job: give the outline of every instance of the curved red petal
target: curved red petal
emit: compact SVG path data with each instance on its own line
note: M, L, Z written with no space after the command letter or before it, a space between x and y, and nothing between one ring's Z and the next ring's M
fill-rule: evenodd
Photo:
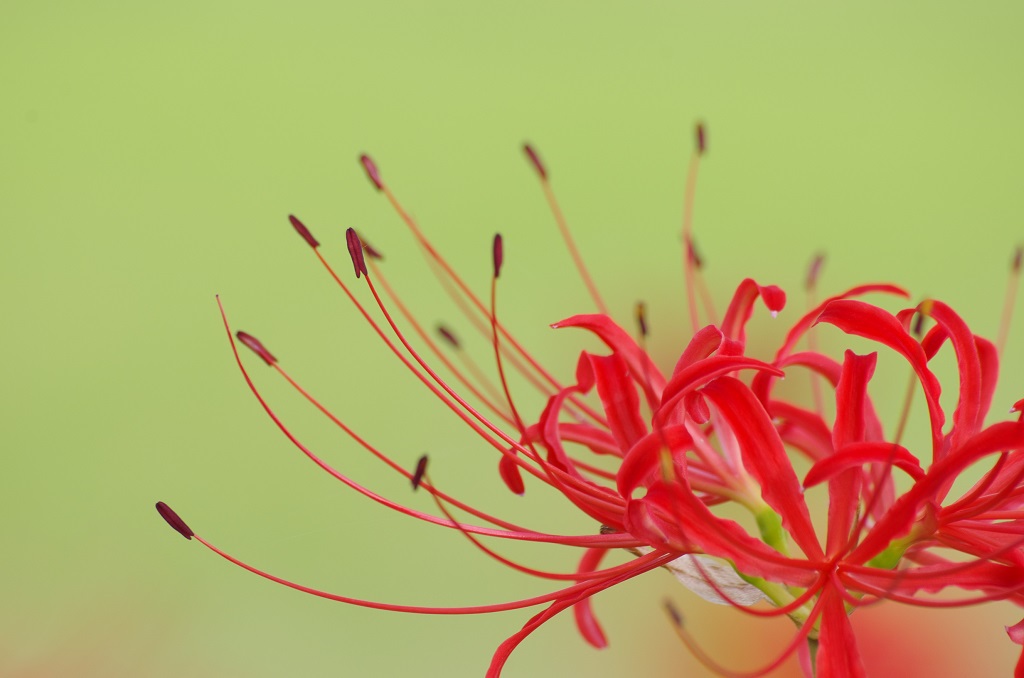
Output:
M613 351L624 359L631 375L644 389L649 403L654 407L659 401L666 382L665 378L657 366L629 334L607 316L599 314L582 314L573 316L552 325L556 329L571 327L586 329L593 333Z
M799 481L780 438L768 415L749 387L733 377L720 377L703 388L703 394L717 410L735 437L746 469L760 485L762 497L781 517L783 524L809 559L818 561L823 555L812 525Z

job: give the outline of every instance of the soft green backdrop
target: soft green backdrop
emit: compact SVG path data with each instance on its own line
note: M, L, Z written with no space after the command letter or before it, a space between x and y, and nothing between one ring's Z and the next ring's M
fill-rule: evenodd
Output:
M695 118L708 120L710 148L698 191L698 235L719 300L745 274L788 287L798 308L803 267L813 251L827 250L826 290L866 279L890 279L954 303L982 334L995 334L1011 248L1024 237L1021 159L1024 155L1024 10L1018 2L771 2L545 2L215 3L6 2L0 16L0 295L2 302L0 524L0 676L481 676L494 647L528 618L526 611L474 618L423 618L360 610L303 596L247 575L167 530L151 507L161 498L220 546L283 575L351 595L408 603L465 604L531 595L545 589L481 558L456 534L417 525L377 507L325 477L288 445L252 400L232 363L212 295L220 292L236 324L255 333L348 421L410 467L424 450L433 453L435 480L487 506L549 528L588 532L595 527L537 491L512 499L495 478L494 460L393 363L329 282L284 218L291 211L303 216L346 272L341 227L353 225L388 254L389 270L427 322L447 316L408 237L354 160L369 149L396 190L474 284L486 285L490 234L504 231L508 259L501 300L504 318L564 376L571 374L578 336L553 336L546 323L588 308L518 145L528 137L540 147L590 265L621 318L640 297L650 302L654 346L666 366L683 338L678 229L682 183ZM613 646L602 653L585 648L568 618L556 620L525 643L508 666L508 676L702 675L668 630L659 601L670 594L685 608L696 633L739 669L765 662L789 631L707 605L654 574L605 595L596 603ZM874 675L1007 675L1017 653L1001 628L1020 619L1010 606L915 613L890 604L855 616ZM430 504L327 428L253 360L254 373L289 420L337 464L376 489L427 510ZM1021 397L1024 327L1011 340L998 409ZM528 551L552 567L571 567L573 553ZM880 395L892 412L904 384L902 371Z

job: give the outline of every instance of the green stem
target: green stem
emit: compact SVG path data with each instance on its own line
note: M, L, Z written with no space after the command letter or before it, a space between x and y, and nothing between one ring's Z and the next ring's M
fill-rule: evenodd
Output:
M812 670L812 676L817 676L817 657L819 642L817 638L812 638L808 637L807 641L810 658L811 672Z

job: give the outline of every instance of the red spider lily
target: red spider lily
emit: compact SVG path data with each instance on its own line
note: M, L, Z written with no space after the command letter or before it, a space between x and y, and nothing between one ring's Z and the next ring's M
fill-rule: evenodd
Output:
M269 416L297 448L328 473L366 497L419 520L462 532L481 552L522 573L565 583L550 593L522 600L466 607L428 607L367 601L317 590L266 573L231 556L196 534L162 501L156 509L178 531L251 572L300 591L359 606L423 614L471 614L546 606L496 650L487 676L497 676L517 644L552 617L571 608L585 641L599 648L607 643L589 602L595 594L648 571L665 567L701 596L756 616L788 615L797 625L792 642L761 670L740 674L717 664L694 643L671 602L667 607L679 636L705 664L723 675L765 675L797 651L807 672L826 678L864 675L849 616L857 608L887 599L922 606L969 605L993 599L1024 603L1024 402L1014 404L1015 418L986 426L1021 259L1015 257L999 346L974 334L949 306L931 298L895 314L860 298L870 294L905 299L908 293L891 284L863 284L813 305L791 328L773 357L747 356L746 326L759 300L775 316L787 303L782 289L743 279L719 322L700 273L702 263L692 237L692 203L698 165L706 147L700 126L683 209L684 268L693 333L669 375L662 372L645 348L647 328L643 306L637 307L637 337L612 320L575 246L537 153L525 146L579 272L600 313L574 316L552 326L585 330L602 341L608 353L581 352L571 384L559 381L523 348L496 316L496 289L504 259L501 235L495 236L489 301L479 298L444 259L398 201L368 155L361 158L368 175L410 229L448 291L493 347L498 378L495 384L459 351L459 341L444 327L437 342L403 303L384 276L378 254L348 228L345 238L356 277L368 288L362 298L332 266L305 225L292 215L291 223L379 338L423 385L498 454L498 473L511 491L523 495L528 481L550 486L602 527L593 534L554 534L511 523L449 494L430 481L425 455L411 472L356 433L304 389L257 339L224 323L243 378ZM416 510L362 487L315 454L281 420L257 388L239 354L237 342L249 348L356 443L434 498L440 516ZM840 361L817 350L812 329L827 324L893 352L908 363L928 412L930 452L914 451L900 444L907 407L888 434L869 394L877 353L859 355L847 350ZM511 560L491 548L481 537L527 541L582 549L574 572L543 571ZM950 417L940 406L941 385L929 364L947 345L955 355L958 375L956 408ZM509 368L517 371L549 398L539 418L524 417L516 406L505 376ZM775 394L778 379L803 372L812 374L816 402L802 405ZM804 491L827 486L828 508L824 528L814 526ZM725 502L750 511L753 531L714 513ZM971 488L959 494L952 489L965 470L980 463L988 468ZM960 600L931 596L947 587L975 592ZM615 549L632 554L624 564L603 565ZM1006 630L1014 642L1024 644L1024 621ZM821 264L820 256L812 265L807 287L813 293ZM792 462L801 455L811 467L801 480ZM455 510L472 516L472 523L457 518ZM711 321L700 326L700 306ZM1024 658L1015 675L1024 677Z

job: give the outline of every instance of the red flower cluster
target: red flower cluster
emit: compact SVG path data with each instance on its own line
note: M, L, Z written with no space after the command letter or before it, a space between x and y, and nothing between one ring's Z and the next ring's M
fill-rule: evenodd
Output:
M497 649L487 676L497 676L516 645L555 615L571 608L583 637L597 648L607 644L589 602L595 594L645 572L664 567L701 596L758 616L788 615L797 625L792 642L754 676L769 672L795 651L809 675L830 678L864 675L849 617L855 609L884 599L924 606L968 605L993 600L1024 601L1024 400L1015 403L1011 420L986 425L998 373L999 346L979 336L947 305L932 298L895 313L860 299L866 295L909 296L889 283L863 285L826 299L798 319L773 357L748 356L745 328L759 300L774 315L786 305L782 289L741 281L721 321L713 318L690 228L693 187L705 137L700 127L688 185L683 234L693 333L670 373L663 373L645 349L646 321L639 306L636 338L610 318L577 252L536 152L525 147L582 277L602 313L570 317L552 327L583 329L603 341L608 353L581 353L572 383L562 383L540 365L496 318L495 291L503 260L501 236L494 238L494 268L489 305L470 290L402 207L367 156L360 158L374 186L385 194L440 273L449 290L494 348L498 379L492 384L473 363L452 359L460 346L451 331L441 328L439 343L401 302L383 276L378 255L349 228L346 238L356 277L362 279L377 311L373 314L323 256L318 242L295 216L290 221L375 332L418 379L499 455L498 472L512 492L523 494L529 479L555 489L602 527L593 534L565 535L541 532L505 521L442 491L428 479L426 456L410 471L357 435L309 394L256 338L238 331L237 338L370 453L434 497L441 516L417 511L365 489L315 455L284 425L256 388L228 333L245 380L272 419L299 450L345 484L373 500L417 519L463 532L482 552L528 575L570 583L547 594L524 600L462 608L431 608L364 601L316 590L267 574L227 554L197 535L163 502L156 507L172 527L249 571L301 591L355 605L414 613L467 614L546 606ZM922 394L928 411L930 450L912 450L900 444L906 409L888 432L868 395L877 355L846 351L840 361L813 348L798 350L819 323L865 339L903 358L914 373L911 394ZM495 553L480 537L530 541L581 549L578 567L572 572L542 572ZM549 396L536 422L516 410L504 370L516 369ZM940 406L941 385L929 364L942 349L954 352L958 375L956 405L951 417ZM793 403L775 392L779 378L808 372L816 385L815 403ZM804 491L827 486L827 513L815 528ZM727 502L749 510L755 530L716 515L714 508ZM681 638L714 670L730 675L696 648L671 603L668 610ZM963 471L980 462L985 470L969 490L952 492ZM950 588L972 592L959 600L929 595ZM631 555L623 564L603 565L606 557L621 549ZM801 479L794 467L793 457L805 456L811 469ZM1024 621L1008 630L1012 641L1024 644ZM461 385L456 389L434 369L435 359ZM1012 266L1010 299L1022 264L1019 251ZM698 294L711 323L699 325ZM821 260L813 264L808 286L813 288ZM455 510L472 516L473 525L456 517ZM421 353L403 327L417 335ZM1015 673L1024 677L1024 658Z

